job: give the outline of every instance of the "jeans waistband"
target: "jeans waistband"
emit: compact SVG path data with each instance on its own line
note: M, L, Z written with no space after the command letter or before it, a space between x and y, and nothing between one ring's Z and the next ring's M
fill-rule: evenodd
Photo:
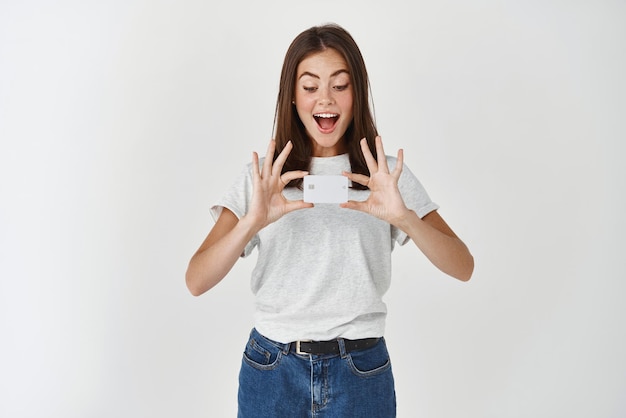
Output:
M295 341L288 343L281 343L270 339L262 335L255 328L252 332L257 334L263 338L268 342L275 346L285 353L292 352L301 355L327 355L349 353L355 351L363 350L372 347L378 343L381 338L369 338L350 340L352 339L338 338L333 340L323 341L301 340Z
M345 353L362 350L372 347L378 343L379 338L370 338L353 340L338 338L338 339L327 341L304 341L302 340L292 343L292 347L295 346L295 352L298 354L311 354L316 355L339 354L342 352L341 347L342 343Z

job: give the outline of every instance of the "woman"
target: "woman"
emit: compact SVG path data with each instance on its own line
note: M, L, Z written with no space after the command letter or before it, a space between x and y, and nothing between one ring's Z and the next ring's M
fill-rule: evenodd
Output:
M295 38L286 54L282 70L275 117L275 140L270 141L264 161L254 152L252 162L212 210L216 223L190 262L186 277L187 285L193 295L203 294L226 276L238 258L258 248L258 260L252 274L252 287L256 300L255 325L245 349L239 379L239 417L395 417L395 393L391 365L383 336L387 308L381 298L390 285L391 255L395 243L403 245L410 240L441 271L466 282L473 272L473 258L464 244L437 213L438 206L432 202L420 183L403 163L402 149L395 158L386 156L369 107L369 80L360 50L348 32L334 24L307 29ZM311 204L303 201L302 180L307 175L343 175L350 180L349 200L340 204Z

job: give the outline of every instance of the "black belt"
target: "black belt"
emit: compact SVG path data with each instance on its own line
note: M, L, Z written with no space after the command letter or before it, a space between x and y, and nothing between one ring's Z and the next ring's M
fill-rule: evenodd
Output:
M338 340L324 341L301 341L292 342L292 346L297 354L312 354L316 355L335 354L339 354L340 352ZM362 350L374 346L379 340L379 338L369 338L354 340L343 339L345 350L347 353L358 350Z

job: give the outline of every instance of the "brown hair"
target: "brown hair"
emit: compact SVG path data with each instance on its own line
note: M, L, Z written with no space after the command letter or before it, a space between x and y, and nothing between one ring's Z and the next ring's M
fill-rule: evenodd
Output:
M355 41L345 29L334 24L313 27L299 34L292 42L285 56L281 74L274 121L274 138L276 142L277 155L291 139L293 148L283 168L283 172L295 170L309 170L311 160L312 148L311 140L292 103L295 93L295 88L297 68L301 61L311 55L332 48L341 54L347 63L353 89L353 119L344 135L344 141L348 150L352 173L370 175L360 145L360 139L366 138L370 149L376 159L374 140L377 132L369 101L369 81L363 57ZM289 186L301 186L302 179L292 180ZM353 188L366 189L366 187L353 182Z

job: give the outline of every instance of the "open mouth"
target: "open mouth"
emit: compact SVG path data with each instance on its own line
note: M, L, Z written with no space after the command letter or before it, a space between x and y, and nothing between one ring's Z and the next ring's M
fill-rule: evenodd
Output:
M322 131L328 131L333 129L339 118L339 115L335 113L321 113L313 115L318 125Z

